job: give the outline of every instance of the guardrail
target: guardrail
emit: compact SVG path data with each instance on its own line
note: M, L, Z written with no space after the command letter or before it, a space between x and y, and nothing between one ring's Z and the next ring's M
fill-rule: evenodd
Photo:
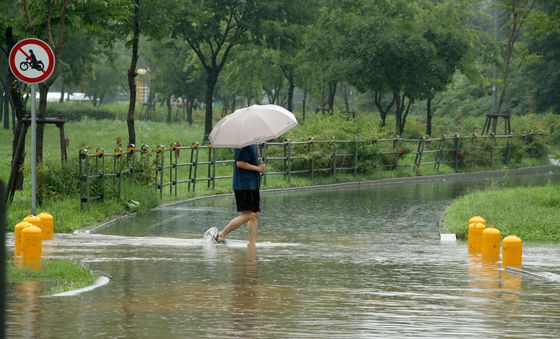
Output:
M267 170L263 175L263 185L267 186L268 177L281 175L290 183L294 175L306 175L312 178L318 175L334 175L338 173L368 173L384 170L397 170L403 168L410 168L414 170L429 166L438 171L443 164L458 170L476 166L492 167L498 162L506 164L511 160L512 153L518 144L516 154L535 157L530 145L539 138L545 136L543 132L512 135L459 136L432 138L424 137L416 139L402 138L367 140L319 140L269 142L259 145L259 156L267 165ZM214 188L217 181L232 178L233 149L216 148L194 142L188 146L183 146L173 143L166 147L159 145L152 152L145 144L138 153L132 144L124 151L118 148L112 153L107 153L100 147L93 154L84 149L80 151L80 185L81 205L110 196L120 196L122 180L125 176L132 179L141 172L143 180L153 184L162 198L164 190L169 189L169 195L177 195L178 186L185 186L186 190L194 192L200 183L206 183L207 188Z

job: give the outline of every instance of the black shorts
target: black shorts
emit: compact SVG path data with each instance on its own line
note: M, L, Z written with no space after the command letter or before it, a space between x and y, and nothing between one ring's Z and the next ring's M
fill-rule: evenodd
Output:
M235 198L238 212L246 211L259 212L260 210L260 190L234 190Z

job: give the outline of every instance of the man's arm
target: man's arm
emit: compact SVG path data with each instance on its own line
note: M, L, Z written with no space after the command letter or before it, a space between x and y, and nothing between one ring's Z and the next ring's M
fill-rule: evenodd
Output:
M257 166L244 161L236 161L236 166L241 169L263 173L265 170L265 164L263 163L261 163Z

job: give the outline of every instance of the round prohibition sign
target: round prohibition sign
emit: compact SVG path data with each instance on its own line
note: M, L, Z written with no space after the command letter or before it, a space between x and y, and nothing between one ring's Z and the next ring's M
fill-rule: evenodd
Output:
M40 39L32 38L28 38L20 41L11 49L9 57L9 66L11 71L15 77L24 82L30 84L39 83L47 79L53 72L55 64L55 59L54 54L49 45Z

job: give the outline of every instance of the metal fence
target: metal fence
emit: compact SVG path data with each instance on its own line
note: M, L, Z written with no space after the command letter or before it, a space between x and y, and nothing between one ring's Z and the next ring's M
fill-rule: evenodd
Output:
M433 138L426 137L415 139L400 138L368 140L318 140L270 142L259 145L259 157L268 165L263 177L263 185L267 186L267 179L272 176L283 176L288 183L297 175L313 178L318 175L334 175L338 173L365 174L387 170L411 169L418 170L424 167L430 167L438 171L443 164L458 170L466 170L475 166L494 167L497 163L508 164L514 151L517 161L526 156L536 157L534 143L543 139L544 133L524 133L519 135L458 136ZM93 154L84 149L79 154L81 205L111 196L120 196L123 178L136 179L154 185L162 198L164 191L177 196L179 186L193 193L201 182L213 190L217 181L232 178L233 150L215 148L194 142L189 146L181 146L174 143L167 147L159 144L152 152L146 144L138 151L130 144L125 152L118 147L112 154L98 148Z

